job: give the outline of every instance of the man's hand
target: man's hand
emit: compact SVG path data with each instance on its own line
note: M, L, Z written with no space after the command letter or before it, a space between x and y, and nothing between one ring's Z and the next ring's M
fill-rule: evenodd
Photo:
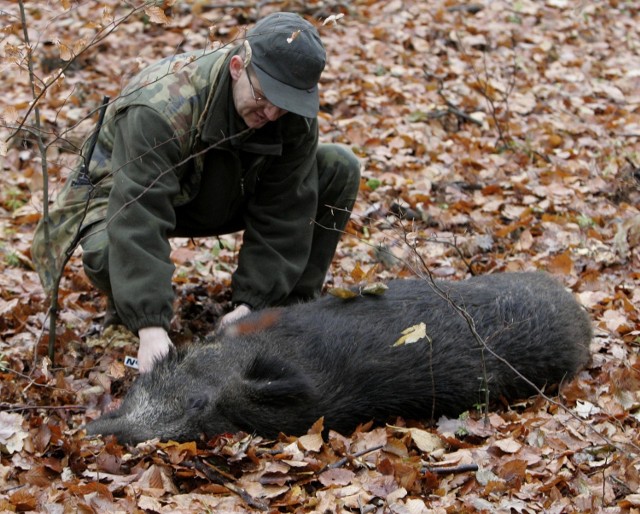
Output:
M138 332L140 343L138 353L138 364L140 373L145 373L151 371L155 361L160 359L165 356L173 345L166 330L161 327L147 327L139 330Z
M228 313L222 317L219 323L218 330L224 329L226 327L238 321L242 318L248 315L251 311L250 307L245 304L240 304L232 311Z

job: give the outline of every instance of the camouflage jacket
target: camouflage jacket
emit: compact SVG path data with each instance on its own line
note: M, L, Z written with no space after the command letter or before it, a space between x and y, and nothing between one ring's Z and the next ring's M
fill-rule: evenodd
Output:
M317 209L317 170L315 156L318 140L317 120L288 114L259 130L248 130L233 109L228 61L233 53L224 50L211 53L191 52L159 61L136 76L109 107L89 166L90 186L79 186L77 173L65 186L51 210L54 252L58 258L82 221L83 232L91 232L90 227L100 227L107 237L111 295L126 326L135 331L146 326L168 326L172 315L173 292L171 279L174 269L170 256L169 237L209 235L224 226L229 211L242 212L245 231L237 269L233 278L233 301L245 302L257 307L277 304L288 296L304 269L310 252L312 232L309 224ZM31 252L46 287L48 271L38 227ZM90 208L83 214L88 199Z

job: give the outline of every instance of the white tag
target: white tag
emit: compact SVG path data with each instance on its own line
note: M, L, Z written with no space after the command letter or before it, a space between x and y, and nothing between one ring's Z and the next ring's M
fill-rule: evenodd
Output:
M126 356L124 361L124 365L131 368L138 369L138 362L137 358L129 356Z

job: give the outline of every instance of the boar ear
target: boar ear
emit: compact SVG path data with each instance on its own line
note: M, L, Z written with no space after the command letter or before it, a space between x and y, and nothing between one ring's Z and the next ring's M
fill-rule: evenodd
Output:
M309 379L301 369L292 365L290 361L275 357L262 355L256 358L246 372L242 386L243 392L253 400L276 406L282 406L303 401L309 401L313 394L313 388Z
M307 412L308 406L316 403L313 384L305 371L286 360L275 357L262 355L255 358L251 365L245 369L244 374L229 381L226 389L221 395L216 405L220 414L237 430L255 431L267 436L275 436L282 430L291 431L298 430L299 427L290 425L302 423L298 414ZM309 427L313 421L309 421Z

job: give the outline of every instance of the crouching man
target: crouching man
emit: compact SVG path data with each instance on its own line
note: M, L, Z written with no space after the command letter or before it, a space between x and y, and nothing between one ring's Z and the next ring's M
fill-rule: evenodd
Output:
M233 310L223 317L222 324L233 322L255 309L307 300L318 294L357 195L360 169L356 156L343 146L318 143L319 81L327 56L315 26L293 13L270 14L255 25L236 47L209 52L197 51L166 58L139 73L108 108L87 171L82 166L69 178L51 210L49 226L55 257L61 261L80 224L84 268L92 283L108 296L109 315L140 336L138 359L141 373L151 370L154 360L167 354L172 344L167 333L173 312L171 237L204 237L244 230L243 242L232 284ZM32 254L46 290L51 288L52 280L44 239L44 225L42 220L35 233Z

